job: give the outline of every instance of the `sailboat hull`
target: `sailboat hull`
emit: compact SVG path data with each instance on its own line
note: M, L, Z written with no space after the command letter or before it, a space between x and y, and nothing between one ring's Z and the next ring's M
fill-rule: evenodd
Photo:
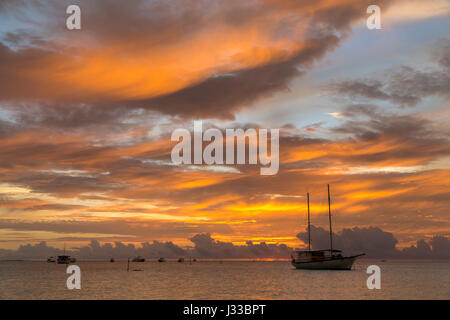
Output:
M292 260L292 265L297 269L321 270L351 270L354 262L358 256L353 256L351 257L333 258L316 261L298 261Z
M353 264L357 257L364 255L364 253L358 255L343 257L340 250L333 249L333 238L331 212L330 187L328 183L327 187L328 189L328 209L329 225L330 245L330 249L322 250L311 250L310 223L309 191L307 194L308 222L308 250L295 250L295 255L291 255L292 258L291 263L297 269L322 270L351 270Z

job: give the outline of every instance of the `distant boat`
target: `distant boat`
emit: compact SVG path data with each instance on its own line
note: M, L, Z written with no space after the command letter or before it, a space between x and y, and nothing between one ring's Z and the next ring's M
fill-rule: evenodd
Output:
M114 258L111 258L110 261L111 263L115 262Z
M76 259L75 258L71 258L70 256L65 254L65 243L64 246L64 254L57 257L57 263L60 264L68 264L76 261Z
M56 261L55 257L52 256L48 258L47 261L49 263L55 263Z
M330 236L330 249L322 250L311 250L310 223L309 200L309 193L307 193L308 213L308 250L296 250L293 257L291 255L291 263L296 269L335 270L351 270L353 264L357 257L364 255L364 253L356 255L344 257L341 253L341 250L337 250L333 249L332 235L331 212L330 190L328 184L328 202L329 214Z
M158 259L158 262L166 262L166 259L162 257Z
M195 262L198 260L195 258L194 257L192 261Z
M141 257L142 256L138 256L136 257L131 261L134 262L145 262L145 258Z
M57 263L60 264L69 264L70 262L70 256L66 255L61 255L57 257Z
M180 263L184 262L184 258L179 258L178 261Z

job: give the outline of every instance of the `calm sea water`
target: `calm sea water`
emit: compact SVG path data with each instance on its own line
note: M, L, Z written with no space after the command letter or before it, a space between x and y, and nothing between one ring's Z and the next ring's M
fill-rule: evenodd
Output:
M144 271L127 271L127 261L117 261L113 263L101 261L80 261L76 263L81 269L81 290L68 290L66 286L67 277L66 266L37 261L0 262L0 299L450 299L450 261L402 261L358 260L351 271L328 271L296 270L286 261L280 262L204 261L179 263L172 261L161 263L150 261L143 263L131 263L130 269L140 269ZM369 290L366 286L367 276L366 269L371 263L381 267L381 290Z

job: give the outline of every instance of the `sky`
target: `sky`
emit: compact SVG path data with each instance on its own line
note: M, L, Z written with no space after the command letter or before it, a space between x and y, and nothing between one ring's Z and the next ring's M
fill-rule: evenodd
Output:
M311 222L317 232L313 247L325 246L321 232L328 229L327 183L331 189L333 229L341 246L351 248L363 237L373 240L360 250L372 250L376 255L405 253L411 256L431 250L447 251L450 234L450 110L449 106L450 76L449 2L441 0L425 1L306 0L148 1L36 1L0 0L0 254L15 252L31 257L33 249L46 254L65 247L87 257L107 243L116 243L117 251L127 245L154 253L161 246L170 246L169 256L193 253L213 258L211 251L238 252L232 257L284 256L289 248L305 248L306 192L311 196ZM258 165L175 165L171 162L172 132L178 128L193 129L193 120L202 120L205 128L280 128L279 171L274 175L261 176ZM81 30L66 29L66 7L76 3L81 9ZM381 7L381 29L368 30L366 7L374 3ZM374 242L387 250L374 250Z

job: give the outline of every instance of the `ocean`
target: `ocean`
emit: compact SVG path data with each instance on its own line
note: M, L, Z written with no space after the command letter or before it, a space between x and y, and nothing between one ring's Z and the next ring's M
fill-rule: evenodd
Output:
M155 260L142 263L130 263L130 271L127 273L127 261L79 261L75 263L81 269L81 289L67 290L66 282L70 274L65 273L67 266L41 261L0 261L0 299L165 299L286 299L290 300L307 299L450 299L450 261L413 261L389 260L385 261L361 259L356 262L351 271L296 270L286 261L203 261L178 263L174 260L160 263ZM367 266L376 264L381 268L381 289L368 289L366 283L369 276L366 272ZM143 271L132 271L137 268Z

